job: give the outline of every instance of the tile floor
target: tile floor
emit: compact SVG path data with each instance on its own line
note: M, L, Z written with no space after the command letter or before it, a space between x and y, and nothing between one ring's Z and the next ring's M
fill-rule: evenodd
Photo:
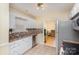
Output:
M52 47L44 45L38 45L28 51L23 54L25 55L56 55L56 48L54 47Z

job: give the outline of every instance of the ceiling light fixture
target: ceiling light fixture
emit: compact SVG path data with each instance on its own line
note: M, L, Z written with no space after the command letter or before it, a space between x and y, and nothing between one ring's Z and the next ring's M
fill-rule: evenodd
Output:
M45 4L43 3L37 3L36 6L37 9L44 9L45 8Z

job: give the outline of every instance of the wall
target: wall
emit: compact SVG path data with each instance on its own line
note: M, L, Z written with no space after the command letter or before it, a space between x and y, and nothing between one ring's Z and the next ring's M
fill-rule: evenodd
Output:
M56 12L52 14L51 13L52 17L50 17L46 16L44 19L44 27L48 29L49 30L53 29L54 30L55 30L55 26L56 22L57 19L64 20L68 20L70 11L66 12L60 12L56 13Z
M35 20L36 22L36 28L43 28L44 20L43 22L44 19L40 17Z
M5 3L0 3L0 54L8 54L8 49L9 51L8 46L6 46L8 43L9 42L8 35L9 22L9 5L7 3L3 4Z

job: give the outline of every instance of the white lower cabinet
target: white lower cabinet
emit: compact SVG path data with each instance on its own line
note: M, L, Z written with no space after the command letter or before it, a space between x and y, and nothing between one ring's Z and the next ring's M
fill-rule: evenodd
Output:
M36 40L37 44L44 44L44 37L42 32L41 34L39 34L36 36Z
M11 43L10 43L9 47L10 45L10 55L21 55L22 54L29 49L32 48L32 36L28 36L30 37L23 38L19 40L17 40Z

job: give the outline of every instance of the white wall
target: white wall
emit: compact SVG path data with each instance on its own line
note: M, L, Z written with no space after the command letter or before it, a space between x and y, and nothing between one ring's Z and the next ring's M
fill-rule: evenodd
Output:
M52 16L51 17L45 16L44 21L44 27L48 29L46 30L53 30L51 29L55 30L55 26L56 22L57 19L64 20L69 20L69 17L70 13L69 15L70 12L58 12L60 13L55 13L51 14Z
M43 18L39 18L37 19L36 20L36 27L39 28L43 28L44 23L43 22L44 19Z
M9 40L8 35L9 37L8 33L9 25L9 5L6 3L0 3L0 54L8 54L8 46L5 45L8 44Z

